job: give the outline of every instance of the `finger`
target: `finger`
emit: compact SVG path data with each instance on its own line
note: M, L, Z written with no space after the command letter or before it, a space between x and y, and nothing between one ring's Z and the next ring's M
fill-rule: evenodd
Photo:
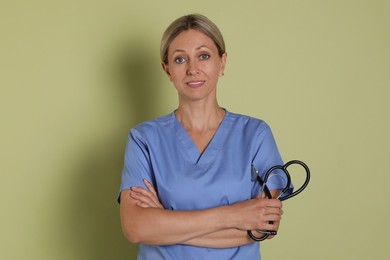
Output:
M281 216L276 214L270 214L268 215L262 215L258 221L257 224L259 225L257 228L265 230L277 230L279 226L279 224L281 220Z
M278 231L278 226L280 225L276 224L273 224L278 221L274 221L274 223L271 222L267 222L262 225L261 229L266 230Z
M278 225L274 223L280 222L281 220L280 216L274 215L269 215L263 218L264 221L262 222L265 224L269 224L273 226L274 227L278 227Z
M141 201L148 204L149 208L150 207L164 208L157 196L148 190L145 189L141 187L132 187L131 190L131 194L130 194L133 198Z
M277 215L282 216L284 212L283 211L282 209L278 208L272 208L268 207L270 208L266 208L263 213L265 215Z
M150 207L155 207L157 206L155 202L148 196L146 196L140 192L130 191L130 195L131 197L139 202L146 204Z
M278 221L274 221L274 223L273 223L275 227L274 226L274 230L278 231L280 226L280 222ZM274 235L270 235L267 239L271 239L275 237Z
M283 206L282 202L276 199L258 199L258 203L263 204L261 205L265 207L276 208L280 208L280 210Z
M145 180L144 179L145 185L146 185L148 189L141 187L134 186L131 190L141 193L146 196L153 198L157 198L157 194L153 187L150 183Z
M157 196L150 191L144 188L140 187L132 187L131 190L135 192L143 195L144 196L148 197L152 199L156 197Z
M144 180L145 184L148 188L148 190L141 188L140 192L145 196L146 196L151 199L154 203L154 205L158 207L162 207L162 206L157 196L157 194L153 186L148 181Z
M150 182L145 179L143 180L145 185L146 185L150 192L152 192L157 198L157 193L155 189L154 188L154 187Z
M142 187L135 186L131 188L131 190L139 193L146 194L151 193L149 190Z
M144 178L144 182L147 187L149 190L153 195L152 197L151 197L157 207L163 208L162 204L161 204L156 191L154 187L150 182L145 179Z

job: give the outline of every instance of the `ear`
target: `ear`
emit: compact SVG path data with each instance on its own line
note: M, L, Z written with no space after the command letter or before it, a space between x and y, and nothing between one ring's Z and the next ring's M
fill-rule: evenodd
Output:
M169 67L167 63L166 65L163 61L161 64L164 71L168 76L171 81L171 75L169 71Z
M220 77L224 75L225 66L226 66L227 57L227 53L226 52L222 54L221 61L221 66L219 75Z

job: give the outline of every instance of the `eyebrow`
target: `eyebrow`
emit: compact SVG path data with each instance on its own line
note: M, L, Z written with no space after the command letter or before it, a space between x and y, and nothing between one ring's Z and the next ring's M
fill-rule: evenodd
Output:
M196 50L198 50L204 48L211 49L205 45L202 45L196 48Z
M199 50L203 48L211 49L206 45L201 45L195 48L197 49L194 50ZM185 52L185 50L179 49L176 50L172 53L181 52Z

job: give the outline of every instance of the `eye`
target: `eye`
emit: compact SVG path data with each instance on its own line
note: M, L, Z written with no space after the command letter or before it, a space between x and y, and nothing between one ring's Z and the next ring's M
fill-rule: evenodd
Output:
M177 57L177 59L176 57L174 61L179 64L184 63L186 61L185 58L181 57Z
M202 54L198 57L202 60L208 60L210 57L210 55L206 54Z

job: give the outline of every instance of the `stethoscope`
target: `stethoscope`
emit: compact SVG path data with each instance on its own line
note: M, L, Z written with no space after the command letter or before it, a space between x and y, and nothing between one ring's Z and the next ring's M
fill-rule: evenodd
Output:
M304 190L307 186L309 182L310 178L310 171L307 165L301 161L297 160L293 160L288 162L284 165L280 165L274 166L268 170L264 176L264 180L260 177L258 172L256 168L252 165L252 170L253 176L255 176L267 198L272 199L272 196L270 191L266 184L272 172L276 170L282 170L286 177L287 181L286 185L283 189L280 194L276 199L283 201L291 198L297 195ZM290 174L287 169L290 165L297 164L302 166L305 170L306 174L306 178L302 186L291 194L283 196L284 193L290 188L291 182L291 178ZM266 239L271 235L276 235L278 231L270 230L255 230L265 235L261 237L255 237L249 229L248 232L249 237L256 241L262 241Z

